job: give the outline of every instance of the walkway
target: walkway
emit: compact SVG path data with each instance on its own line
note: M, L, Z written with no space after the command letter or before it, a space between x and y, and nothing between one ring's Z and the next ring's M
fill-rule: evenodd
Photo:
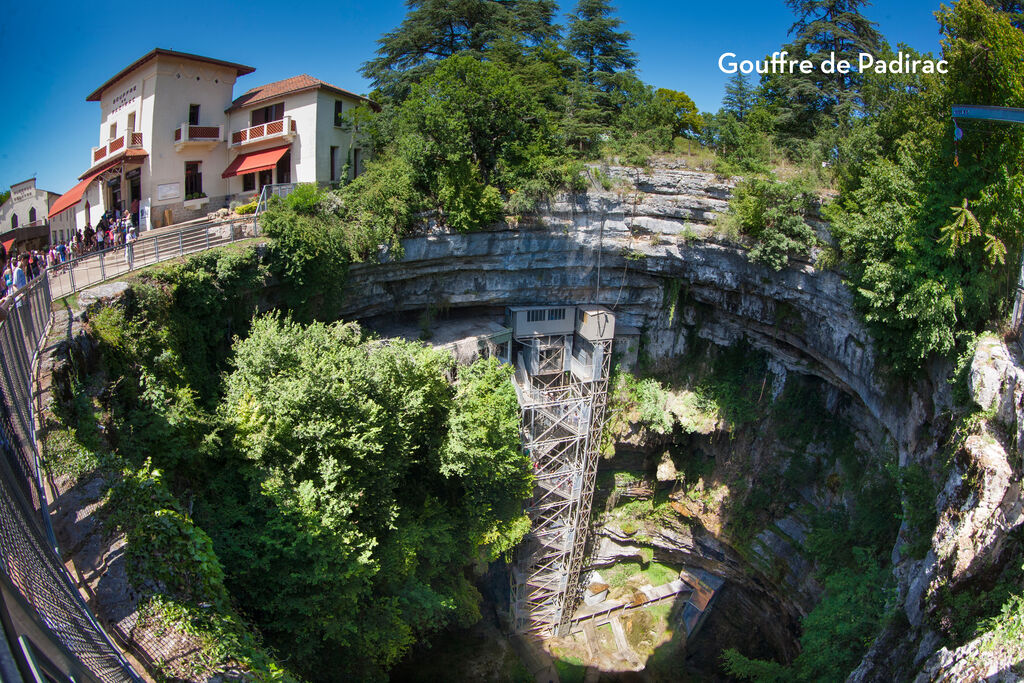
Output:
M230 243L239 240L258 236L259 230L252 218L248 217L224 222L209 222L178 228L147 232L129 247L124 246L88 254L48 269L51 298L57 299L140 268Z

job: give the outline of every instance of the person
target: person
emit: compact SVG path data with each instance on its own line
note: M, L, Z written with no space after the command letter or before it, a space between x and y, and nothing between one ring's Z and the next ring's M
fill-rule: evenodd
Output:
M104 248L105 238L105 226L98 226L99 229L95 232L96 246L96 252L102 252Z
M126 243L125 248L125 254L126 262L130 270L133 269L134 254L133 251L133 244L135 240L135 236L133 230L129 228L126 233L125 240Z
M133 225L138 226L139 222L140 204L139 199L135 198L132 202L130 208L130 217Z
M92 224L87 223L84 229L83 240L84 244L83 253L91 250L93 243L93 238L95 233L91 225Z
M12 281L14 292L16 293L28 285L27 273L29 266L28 253L21 254L13 273Z

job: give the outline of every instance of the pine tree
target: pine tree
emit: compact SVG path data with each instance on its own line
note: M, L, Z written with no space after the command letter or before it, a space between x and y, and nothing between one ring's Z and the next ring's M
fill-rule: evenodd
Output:
M811 137L824 125L834 125L853 116L859 104L860 73L823 73L820 64L834 55L836 61L845 60L856 66L860 52L876 54L884 43L875 23L863 16L861 10L870 3L866 0L787 0L787 4L795 13L797 19L789 31L795 35L794 43L785 47L793 59L809 60L816 66L810 74L796 73L774 79L771 89L780 108L780 127L797 136Z
M443 0L407 0L408 11L401 25L378 40L377 57L364 63L360 72L372 82L376 97L387 100L400 101L406 97L412 84L420 81L432 71L438 61L454 55L466 53L479 58L500 47L502 58L508 58L511 52L522 51L559 38L559 27L553 23L557 5L553 0L458 0L454 2Z
M566 45L567 50L581 61L584 81L605 91L613 87L613 81L608 77L619 71L632 70L636 65L636 53L628 47L632 37L628 31L618 31L623 21L612 15L614 9L607 0L580 0L574 12L569 18L569 30Z
M742 122L755 103L756 91L751 85L748 76L737 71L729 80L726 85L725 92L722 102L722 107L725 112L730 113Z

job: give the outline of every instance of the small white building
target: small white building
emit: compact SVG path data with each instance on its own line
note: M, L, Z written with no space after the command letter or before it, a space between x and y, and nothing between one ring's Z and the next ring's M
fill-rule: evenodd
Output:
M248 199L265 184L305 182L334 183L357 173L365 155L357 133L341 119L342 113L360 105L377 106L365 98L306 75L254 88L233 100L234 81L253 72L255 68L231 62L157 48L137 60L92 92L86 99L101 104L98 146L91 149L87 168L77 185L51 205L48 218L64 230L82 229L88 224L95 226L105 211L119 208L132 211L142 230L201 217L235 199Z
M231 134L228 144L230 161L222 175L228 180L228 193L231 198L247 199L267 184L308 183L332 184L357 176L366 157L365 144L344 118L346 112L363 105L376 106L366 98L304 74L252 89L235 99L228 111Z
M34 178L11 185L10 196L0 207L0 241L8 251L15 242L20 244L32 242L31 247L41 246L49 236L50 226L48 216L51 206L56 202L60 195L36 187L36 182Z

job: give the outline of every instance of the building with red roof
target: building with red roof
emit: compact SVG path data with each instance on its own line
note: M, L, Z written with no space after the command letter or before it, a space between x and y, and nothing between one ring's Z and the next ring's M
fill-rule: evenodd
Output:
M236 79L251 74L255 68L231 62L158 48L146 54L102 84L85 99L101 103L99 146L93 147L78 184L52 203L48 215L53 223L83 230L86 224L95 225L108 209L137 207L142 230L185 221L251 197L265 185L297 182L337 183L358 173L367 155L366 144L342 116L352 108L376 105L366 98L305 74L248 90L237 98L232 97Z

